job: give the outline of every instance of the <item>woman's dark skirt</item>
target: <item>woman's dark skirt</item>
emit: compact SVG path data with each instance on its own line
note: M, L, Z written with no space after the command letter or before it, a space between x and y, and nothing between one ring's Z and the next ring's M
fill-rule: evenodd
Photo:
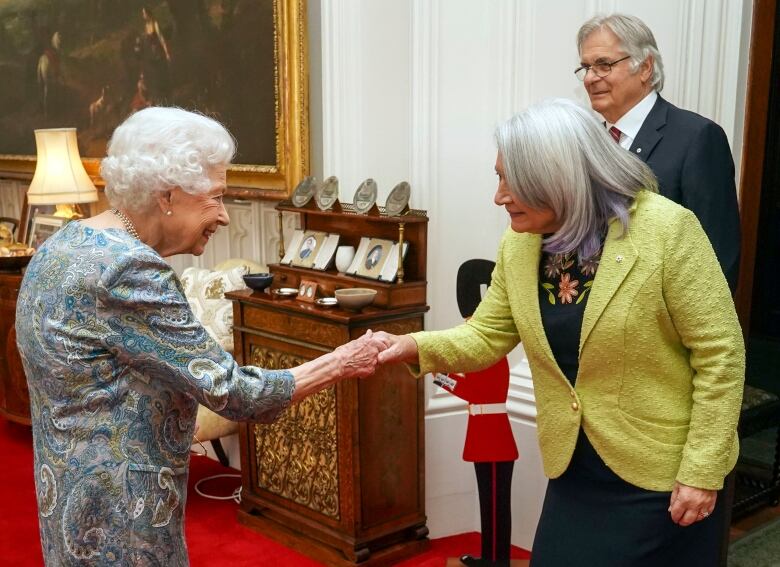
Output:
M635 486L621 479L604 464L582 430L571 463L564 475L549 481L542 512L533 545L531 567L716 567L718 563L723 522L722 490L712 515L687 527L678 526L671 519L669 508L671 493L650 491Z

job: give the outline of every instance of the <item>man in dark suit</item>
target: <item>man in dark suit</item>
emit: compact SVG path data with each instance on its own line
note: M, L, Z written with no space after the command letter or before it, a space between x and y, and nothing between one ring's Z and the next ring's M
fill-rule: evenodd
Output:
M712 121L695 113L674 106L660 96L664 79L662 59L651 31L639 18L621 14L590 18L578 31L577 42L581 63L575 74L583 81L593 109L602 115L611 134L619 144L647 163L657 176L661 194L694 212L708 235L733 294L737 284L740 243L739 215L734 175L734 166L727 138L722 128Z

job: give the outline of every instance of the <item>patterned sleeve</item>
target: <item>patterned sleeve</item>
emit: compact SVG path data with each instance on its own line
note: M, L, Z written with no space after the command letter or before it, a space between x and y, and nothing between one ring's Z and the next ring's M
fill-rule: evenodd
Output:
M294 390L294 378L288 370L266 370L251 366L239 367L231 355L223 350L194 317L175 273L164 260L145 247L131 249L132 255L124 254L111 264L101 277L97 295L97 311L110 330L106 342L121 364L148 380L165 381L173 389L185 392L206 407L231 420L273 421L290 403Z

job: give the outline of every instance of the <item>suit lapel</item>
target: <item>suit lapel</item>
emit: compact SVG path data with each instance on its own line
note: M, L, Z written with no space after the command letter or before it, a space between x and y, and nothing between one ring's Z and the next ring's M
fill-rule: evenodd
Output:
M643 161L647 162L654 149L663 137L663 129L666 125L668 108L669 104L659 95L653 107L643 123L629 150Z
M622 224L617 220L613 220L610 224L600 263L584 313L579 348L581 353L587 338L608 304L634 265L638 256L638 252L634 246L629 233L621 238ZM631 210L635 208L635 203Z
M513 263L509 271L510 276L517 286L517 297L524 298L524 308L518 310L517 316L520 324L521 338L524 334L522 329L532 329L543 352L553 364L556 364L552 351L547 339L542 322L539 301L539 268L541 256L541 235L527 235L517 239L517 256L528 260Z

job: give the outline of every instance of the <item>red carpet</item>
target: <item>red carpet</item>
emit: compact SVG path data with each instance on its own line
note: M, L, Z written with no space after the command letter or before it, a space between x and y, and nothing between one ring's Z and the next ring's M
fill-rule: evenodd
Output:
M231 501L208 500L194 492L193 484L206 476L235 472L208 458L192 456L190 483L186 512L186 533L192 567L215 567L274 566L317 567L321 564L280 545L256 532L239 525L236 519L237 504ZM32 463L31 437L30 428L12 423L0 417L0 454L3 460L0 469L0 564L18 567L37 567L42 565L38 531ZM466 553L479 553L480 539L478 533L471 533L434 540L429 551L399 564L399 567L443 567L446 558ZM219 479L200 486L203 491L228 495L241 479ZM528 552L515 548L512 557L520 559L529 557Z

